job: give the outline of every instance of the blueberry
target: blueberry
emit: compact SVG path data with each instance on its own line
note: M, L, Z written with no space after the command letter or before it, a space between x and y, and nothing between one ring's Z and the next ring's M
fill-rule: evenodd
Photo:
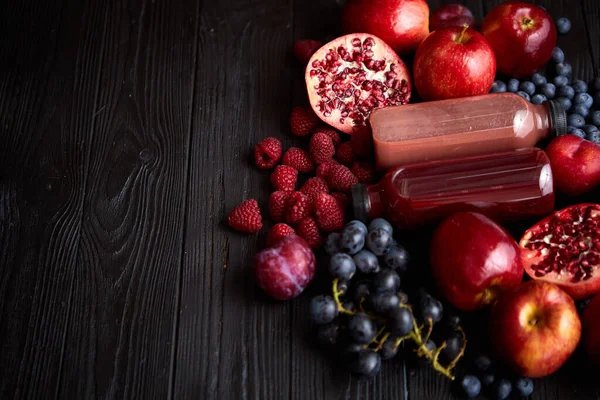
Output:
M585 120L581 115L577 114L572 114L568 116L567 121L567 125L570 126L577 128L582 128L585 124Z
M380 268L378 260L376 256L368 250L363 250L353 256L353 259L357 269L361 272L367 274L374 273L378 272Z
M527 93L522 91L518 91L517 93L516 91L516 94L522 97L528 101L530 101L530 97Z
M474 364L478 371L483 372L487 372L491 370L492 366L492 362L490 358L486 355L482 354L475 359Z
M329 264L329 270L333 277L337 279L346 280L350 280L356 271L356 266L352 257L347 254L341 253L335 253L331 258Z
M414 327L414 323L413 316L411 312L408 308L404 307L396 307L388 313L388 319L387 326L391 333L400 337L408 335L412 331Z
M565 56L563 51L559 47L555 47L553 50L552 55L552 61L558 64L564 62Z
M545 96L541 94L535 94L531 99L532 104L537 104L535 105L541 104L547 100L546 96Z
M585 118L586 117L589 115L590 110L583 104L576 104L573 108L573 112L574 114L578 114Z
M566 77L570 76L572 72L572 68L571 64L564 62L562 63L556 64L555 70L557 75Z
M460 383L465 395L469 398L475 398L480 394L481 390L481 383L477 377L472 375L465 375L462 379Z
M496 80L492 85L490 92L491 93L503 93L507 91L507 84L500 80Z
M570 127L572 129L568 129L568 134L571 134L579 137L583 139L586 139L586 135L584 131L578 128Z
M351 364L351 371L355 374L362 377L372 377L376 375L380 371L381 367L381 356L376 352L372 350L367 350L358 354L358 358Z
M374 311L378 313L385 314L389 312L398 307L400 303L399 299L395 293L385 292L379 292L381 293L376 293L370 296L369 301L370 305Z
M391 247L392 241L393 239L391 233L383 228L376 228L368 233L366 241L367 248L373 252L377 256L381 256L387 253Z
M589 125L584 125L581 129L587 134L589 135L590 134L593 132L599 131L599 128L594 125L590 125L588 124Z
M600 77L595 77L591 82L590 80L589 87L591 87L594 91L599 92L600 92Z
M347 326L349 334L355 342L362 344L366 344L371 342L375 338L377 331L376 326L369 316L363 313L359 313L352 316L349 321Z
M497 400L504 400L508 398L509 397L512 390L512 386L511 382L506 379L502 379L498 381L497 381L495 385L494 386L494 390L496 397Z
M550 83L546 83L540 87L540 92L549 99L553 99L555 97L556 93L556 87L554 84Z
M571 85L575 91L575 93L587 93L588 89L588 87L587 83L581 80L574 80Z
M515 389L517 393L520 397L526 397L530 396L533 392L534 390L534 386L533 382L530 378L524 377L520 377L515 383Z
M568 18L564 17L562 17L556 20L556 26L558 33L563 34L567 34L571 29L571 22Z
M558 88L564 86L566 86L569 82L568 78L565 76L557 75L553 80L554 85Z
M396 356L398 352L398 348L395 343L396 339L395 337L391 336L384 342L379 352L380 355L382 360L386 360L391 359Z
M530 96L534 95L536 88L534 83L530 81L524 81L520 83L519 89L522 91L526 93Z
M572 106L571 100L570 100L567 98L560 97L556 99L561 105L565 111L569 111Z
M341 248L339 243L341 235L337 232L333 232L328 235L325 241L324 247L327 254L331 256L332 255L341 251Z
M398 274L393 270L386 268L379 272L373 279L373 289L377 292L396 292L400 287L400 278Z
M393 247L383 256L383 261L387 267L397 271L398 273L402 273L406 272L408 268L409 256L408 252L401 246Z
M591 123L600 128L600 110L595 110L597 111L592 112L590 116L589 117Z
M519 89L519 87L520 83L518 79L513 79L515 78L511 79L510 79L507 84L507 90L512 93L516 93Z
M482 376L482 381L483 385L489 388L490 387L494 384L495 380L495 375L492 373L484 373Z
M367 226L362 222L358 220L353 220L346 224L345 228L351 227L355 227L361 231L362 231L365 236L368 232Z
M558 96L567 98L571 100L574 98L575 94L575 90L571 86L567 85L562 87L558 88L557 93Z
M590 95L587 93L579 93L574 97L573 102L575 104L582 104L586 105L587 109L592 107L594 102L594 98Z
M370 222L368 227L368 231L372 231L380 228L386 231L391 235L393 234L393 228L391 224L386 220L382 218L376 218Z
M596 130L591 132L586 135L586 139L596 144L600 145L600 130Z
M533 73L531 77L531 81L537 86L541 86L547 83L547 81L546 77L539 73Z
M343 252L347 253L352 255L357 253L364 248L365 240L365 234L361 227L356 225L348 225L343 229L339 243L341 247Z
M320 325L329 323L333 321L338 315L338 307L335 301L331 296L325 295L319 295L311 299L310 310L311 321L316 324Z

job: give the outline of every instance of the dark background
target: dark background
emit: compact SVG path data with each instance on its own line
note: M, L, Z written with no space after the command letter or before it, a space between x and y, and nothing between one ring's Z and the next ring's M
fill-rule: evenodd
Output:
M342 371L306 339L308 299L320 289L318 282L302 298L286 303L271 302L256 288L250 274L252 255L263 246L267 228L255 237L232 232L224 223L227 212L246 198L255 197L265 211L269 193L268 174L251 167L251 148L265 136L279 137L287 147L293 143L287 122L292 105L306 104L302 69L289 54L295 39L332 37L338 33L339 5L334 0L227 0L213 1L191 0L7 0L0 2L0 370L0 399L102 398L261 399L452 399L449 381L427 368L396 360L387 363L379 377L363 384ZM600 69L600 3L596 0L540 1L555 17L568 16L574 24L570 35L559 39L576 76L588 80ZM600 382L580 355L553 377L537 381L536 399L600 399ZM464 0L479 19L499 1ZM429 1L432 11L447 1Z

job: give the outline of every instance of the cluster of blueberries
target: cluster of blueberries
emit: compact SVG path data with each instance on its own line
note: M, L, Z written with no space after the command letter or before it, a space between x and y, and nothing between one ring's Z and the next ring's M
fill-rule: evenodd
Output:
M555 47L551 59L553 64L548 66L554 77L550 79L540 73L535 73L527 80L520 81L512 77L509 81L496 80L491 89L491 93L513 92L519 95L534 104L540 104L548 100L554 100L559 101L568 114L568 133L591 141L600 145L600 76L588 83L577 79L571 79L572 67L565 59L565 55L562 49ZM570 21L565 18L561 18L556 21L559 32L565 34L570 30Z

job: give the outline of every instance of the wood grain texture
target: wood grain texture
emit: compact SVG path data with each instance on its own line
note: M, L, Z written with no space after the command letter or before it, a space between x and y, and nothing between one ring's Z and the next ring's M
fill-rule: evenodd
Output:
M89 116L93 121L93 135L90 140L89 181L85 195L81 241L74 270L73 293L59 396L70 398L169 398L172 393L172 365L175 349L174 333L178 316L180 274L187 185L188 152L196 55L198 3L194 0L171 3L139 0L127 2L97 3L88 10L86 24L90 32L79 45L84 48L96 43L100 45L99 54L95 113Z
M264 245L266 227L259 236L234 233L226 225L226 214L245 199L256 198L265 215L269 192L268 173L253 168L252 150L255 144L267 136L285 138L290 99L290 70L286 67L291 35L291 2L278 0L262 1L204 2L201 14L192 137L190 152L190 182L181 295L181 309L177 340L175 398L244 398L279 399L288 397L290 392L290 346L290 303L270 302L254 284L252 272L253 255Z

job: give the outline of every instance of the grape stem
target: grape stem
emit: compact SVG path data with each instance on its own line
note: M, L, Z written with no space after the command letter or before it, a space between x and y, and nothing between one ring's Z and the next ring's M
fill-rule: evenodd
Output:
M344 308L339 298L339 296L344 294L343 290L338 291L338 280L337 278L333 280L333 287L332 291L333 297L337 305L338 311L338 312L349 315L356 315L355 311L351 310L348 310ZM361 306L362 308L362 303Z

